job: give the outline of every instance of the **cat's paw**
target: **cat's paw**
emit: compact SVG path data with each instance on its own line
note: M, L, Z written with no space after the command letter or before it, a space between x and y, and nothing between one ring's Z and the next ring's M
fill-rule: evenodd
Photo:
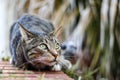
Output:
M60 71L62 67L58 64L57 64L52 67L52 71Z
M68 63L68 68L66 69L71 69L72 65L71 62L68 61L67 65Z
M67 60L66 59L64 64L66 65L66 69L71 69L72 65L70 61Z

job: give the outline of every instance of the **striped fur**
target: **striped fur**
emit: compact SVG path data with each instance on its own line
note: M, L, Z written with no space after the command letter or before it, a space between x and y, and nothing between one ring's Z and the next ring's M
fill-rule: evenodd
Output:
M65 60L62 54L60 54L61 52L60 44L54 35L51 34L54 32L54 28L52 24L48 21L43 19L41 19L33 15L32 15L27 14L23 16L16 22L15 22L11 28L10 33L10 43L11 59L11 63L15 66L24 69L31 69L42 70L47 69L55 71L58 71L62 69L63 68L70 68L71 65L69 61Z

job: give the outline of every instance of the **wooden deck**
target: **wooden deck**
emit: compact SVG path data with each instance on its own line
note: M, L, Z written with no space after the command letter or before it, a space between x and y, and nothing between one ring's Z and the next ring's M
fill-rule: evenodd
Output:
M62 72L51 72L49 71L43 72L29 71L19 70L11 65L10 66L9 62L0 62L0 80L75 80L71 78L67 76L67 75Z

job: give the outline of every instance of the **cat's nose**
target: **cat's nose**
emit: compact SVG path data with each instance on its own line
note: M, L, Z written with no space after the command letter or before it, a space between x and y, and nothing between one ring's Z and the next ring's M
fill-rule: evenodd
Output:
M52 61L57 62L59 61L59 57L57 56L53 58L55 59Z
M58 52L57 52L54 50L50 50L51 54L56 58L58 57Z
M56 62L57 61L56 58L52 61Z
M58 57L58 53L56 52L55 51L52 55L54 56L54 60L52 61L56 62Z
M53 55L56 59L58 57L58 53L54 53Z

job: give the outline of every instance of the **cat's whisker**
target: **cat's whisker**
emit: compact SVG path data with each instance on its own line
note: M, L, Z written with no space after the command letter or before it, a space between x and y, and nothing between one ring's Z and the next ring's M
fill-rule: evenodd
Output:
M60 59L59 62L59 64L63 66L63 68L67 69L71 68L72 65L71 64L68 60L62 59Z

